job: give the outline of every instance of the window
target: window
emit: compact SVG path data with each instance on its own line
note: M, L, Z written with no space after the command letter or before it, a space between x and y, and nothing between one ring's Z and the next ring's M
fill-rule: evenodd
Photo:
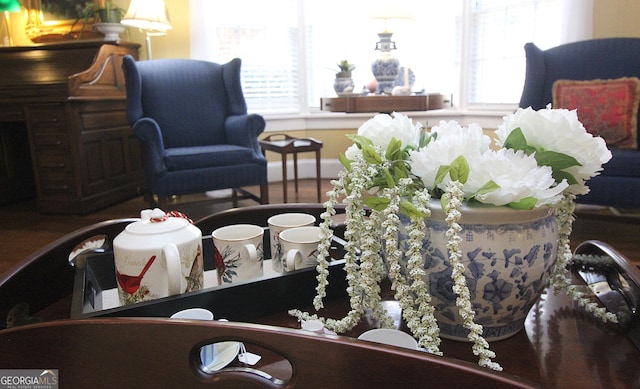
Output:
M468 105L491 105L503 103L518 103L524 80L525 61L523 47L526 42L534 42L540 47L552 47L561 43L562 23L562 1L554 0L476 0L470 2L468 10L469 14L468 45L468 93L467 97Z
M353 76L357 93L374 78L369 67L378 54L374 49L383 26L368 17L372 0L326 0L322 1L286 0L235 0L224 5L206 0L191 0L191 57L223 63L235 57L243 58L242 83L250 110L266 114L296 114L318 111L321 97L334 96L333 85L337 63L345 58L356 65ZM457 106L464 108L485 108L502 104L516 105L520 96L524 79L524 43L532 41L544 49L561 43L562 28L568 28L561 17L565 2L573 2L572 15L576 11L575 6L591 7L590 1L560 0L450 0L442 1L410 2L415 19L389 20L387 25L397 46L393 54L415 74L414 91L452 95Z

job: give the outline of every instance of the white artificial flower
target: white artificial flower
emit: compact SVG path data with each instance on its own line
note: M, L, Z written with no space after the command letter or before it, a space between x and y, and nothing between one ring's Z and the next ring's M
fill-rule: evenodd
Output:
M410 118L405 115L398 113L393 113L392 115L384 114L377 114L362 125L358 130L358 134L367 138L375 145L380 147L382 153L386 150L391 140L395 138L401 141L404 149L409 146L415 148L419 147L421 124L419 123L414 124ZM362 151L354 144L346 150L345 155L349 160L355 160L357 156L362 154Z
M437 133L437 138L419 150L410 152L409 163L412 173L421 179L426 187L430 190L434 189L436 176L440 167L449 165L460 156L464 156L471 169L468 180L465 184L463 190L466 197L471 196L486 183L485 177L476 174L475 170L481 163L482 154L489 149L490 138L484 134L481 127L476 124L471 124L468 128L464 128L454 121L441 121L439 125L432 128L431 133ZM437 187L444 190L451 177L447 176Z
M498 185L498 189L485 194L480 194L475 197L478 201L499 206L518 202L529 197L537 198L536 206L550 205L558 203L562 196L562 192L569 186L564 180L556 186L552 173L552 168L545 166L538 166L534 156L528 156L522 151L516 151L509 149L501 149L497 151L489 150L483 154L480 164L472 171L474 176L481 176L485 182L493 181Z
M611 159L611 152L607 149L606 144L602 138L594 136L586 131L579 119L575 110L557 109L546 108L536 111L529 107L525 109L519 108L516 112L506 116L503 123L496 131L496 143L501 147L511 132L517 128L521 129L529 145L539 150L550 150L568 155L576 159L582 165L569 168L565 170L574 176L579 184L570 185L568 191L575 194L585 194L589 191L586 185L587 180L599 174L602 169L602 165Z

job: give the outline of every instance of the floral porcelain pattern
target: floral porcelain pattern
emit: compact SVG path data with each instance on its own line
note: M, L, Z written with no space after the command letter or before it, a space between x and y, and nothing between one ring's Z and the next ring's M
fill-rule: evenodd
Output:
M555 261L558 247L558 231L554 215L535 221L522 224L462 224L462 242L463 262L466 268L465 275L470 292L472 305L476 313L476 321L482 325L486 340L499 340L510 336L521 330L528 312L545 286ZM452 272L447 253L446 223L433 220L426 220L427 233L423 242L425 278L431 294L442 336L458 340L467 341L468 330L464 328L455 303L456 296L452 290ZM409 238L402 230L398 238L401 250L406 251L406 244ZM407 258L402 258L401 262L406 266Z

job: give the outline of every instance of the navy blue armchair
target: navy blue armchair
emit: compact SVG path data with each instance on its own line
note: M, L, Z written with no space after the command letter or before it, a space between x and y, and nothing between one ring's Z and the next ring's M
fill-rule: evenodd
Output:
M519 106L525 108L530 106L535 109L542 109L553 100L552 90L554 82L558 80L576 80L615 79L623 77L640 77L640 38L608 38L588 40L566 44L546 50L542 50L532 43L525 44L526 64L525 83ZM589 180L590 193L578 197L577 201L581 203L623 208L640 209L640 150L636 149L621 149L611 148L612 158L605 166L600 175Z
M126 56L123 61L127 95L127 117L135 135L141 142L142 154L146 183L152 194L152 203L157 198L161 206L170 196L199 193L223 189L232 189L233 198L237 201L237 193L241 192L243 198L251 198L263 204L268 204L267 162L258 144L258 136L264 131L265 121L262 116L248 113L240 81L241 59L235 59L225 64L186 59L162 59L136 62L132 56ZM252 194L243 187L260 185L260 196Z

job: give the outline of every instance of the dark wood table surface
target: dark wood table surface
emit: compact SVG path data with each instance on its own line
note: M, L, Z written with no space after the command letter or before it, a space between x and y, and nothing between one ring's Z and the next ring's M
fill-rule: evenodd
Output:
M73 274L69 274L66 256L73 245L98 231L115 236L131 219L89 227L56 242L27 259L0 279L0 316L18 301L26 300L46 322L0 330L0 368L58 368L62 381L72 384L92 382L97 387L119 386L133 387L144 382L183 383L190 387L222 384L264 387L396 387L467 387L627 388L640 387L640 352L618 325L601 323L585 313L564 294L545 293L529 314L523 331L508 339L490 343L504 372L494 372L478 367L469 343L446 340L440 345L445 357L355 340L358 335L377 324L366 315L355 329L339 336L306 333L300 330L300 324L284 310L273 312L267 310L250 319L221 310L231 322L178 322L166 319L172 310L189 307L175 304L197 304L218 313L214 288L183 297L175 297L122 312L113 312L100 317L69 319ZM249 367L236 360L220 373L209 375L196 368L199 347L207 343L230 340L244 342L248 350L264 357L257 365ZM265 222L269 216L287 211L322 212L321 205L290 204L285 206L258 206L227 211L196 222L204 232L217 226L248 221ZM331 297L321 316L340 318L348 311L348 297L338 294ZM405 330L400 310L387 286L383 284L385 306L400 329ZM238 312L248 312L245 300L260 291L259 282L233 297L227 297L230 305L237 304ZM291 279L308 284L315 278L315 273L310 272ZM297 308L311 310L311 300ZM300 285L301 289L312 290L316 285Z

